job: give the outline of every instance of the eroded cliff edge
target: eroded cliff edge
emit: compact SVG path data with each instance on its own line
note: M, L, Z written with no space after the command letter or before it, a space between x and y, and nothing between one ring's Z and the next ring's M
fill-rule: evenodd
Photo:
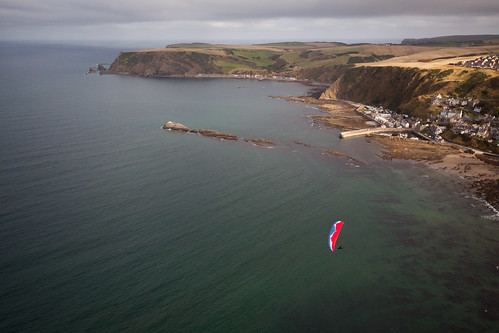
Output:
M429 103L429 96L445 89L451 83L440 81L433 77L427 72L413 68L391 67L354 67L347 70L343 70L339 77L336 79L321 97L323 99L344 99L375 106L381 105L384 107L417 117L422 117L426 115Z
M424 119L430 115L430 102L431 96L439 94L460 97L470 97L482 100L482 108L484 112L493 114L499 107L497 96L499 96L499 76L476 71L470 71L457 68L433 69L429 70L416 68L389 66L380 67L370 66L333 66L323 67L321 71L309 70L302 74L312 80L317 79L327 80L331 85L321 97L321 99L342 99L375 106L382 106L406 114Z

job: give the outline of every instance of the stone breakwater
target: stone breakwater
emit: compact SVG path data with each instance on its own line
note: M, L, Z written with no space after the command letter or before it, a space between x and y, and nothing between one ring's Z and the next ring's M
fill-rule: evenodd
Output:
M362 136L380 133L394 133L413 132L413 130L412 129L402 128L367 128L365 129L353 130L341 132L339 136L341 137L339 138L348 138L358 136Z

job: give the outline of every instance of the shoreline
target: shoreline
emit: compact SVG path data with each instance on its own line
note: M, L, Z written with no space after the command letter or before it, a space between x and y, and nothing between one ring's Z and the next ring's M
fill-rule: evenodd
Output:
M369 136L382 145L383 149L382 154L382 158L388 160L394 159L409 160L418 162L427 167L442 173L446 173L458 178L460 183L478 199L483 199L495 211L496 215L499 213L499 166L487 162L480 158L481 154L469 153L466 147L459 147L438 143L401 139L396 137L380 136Z
M88 72L84 74L93 74L98 73L102 75L118 75L138 77L148 78L167 79L225 79L248 80L264 81L285 82L294 82L299 83L310 86L318 86L326 88L330 86L330 85L306 79L299 79L294 77L274 76L242 74L206 74L184 75L143 75L124 72L119 73L107 71L102 71Z
M401 139L378 135L365 136L374 139L385 149L382 158L389 160L394 159L411 160L420 162L424 165L440 172L447 172L466 181L465 188L472 191L475 196L485 201L499 217L499 165L494 165L486 162L475 154L466 153L467 147L450 144L413 140ZM310 96L295 97L289 96L268 96L272 98L276 98L308 104L318 105L322 112L326 113L326 116L317 115L311 118L324 126L346 130L355 130L369 128L377 128L376 123L357 110L362 104L344 100L320 99ZM181 75L155 76L155 78L190 79L238 79L285 82L296 82L311 86L328 86L321 83L308 80L299 80L295 78L273 77L249 75L199 74L195 75ZM146 77L129 73L115 73L105 72L102 74L113 74Z
M405 139L383 135L370 135L366 138L372 138L382 146L381 158L386 160L397 159L414 161L439 172L446 173L458 178L467 191L471 192L474 197L485 202L498 218L499 216L499 162L486 157L486 153L470 151L468 147L456 145L452 143ZM326 115L312 117L324 126L348 130L364 129L369 127L377 128L367 117L356 111L360 104L353 102L341 100L319 100L312 97L277 97L292 101L298 101L308 104L317 104Z

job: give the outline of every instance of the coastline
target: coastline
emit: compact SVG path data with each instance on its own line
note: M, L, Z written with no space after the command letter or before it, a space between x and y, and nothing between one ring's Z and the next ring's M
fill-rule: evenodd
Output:
M94 72L91 68L86 74L91 74L98 73L102 75L119 75L139 77L150 77L162 79L227 79L250 80L266 81L287 82L295 82L313 86L320 86L329 87L329 85L324 84L316 82L306 79L299 79L295 77L281 76L275 75L271 76L256 74L197 74L191 75L187 74L181 75L172 74L168 75L147 75L137 74L126 72L113 72L108 70L100 71L95 70Z
M463 184L467 190L471 190L477 197L484 200L495 212L499 217L499 166L488 163L476 156L482 153L472 154L466 153L467 147L459 147L455 144L450 144L393 138L382 135L370 135L369 137L375 139L384 149L382 158L389 160L394 159L412 160L421 162L426 166L441 172L450 173L463 180ZM348 130L355 130L369 128L376 128L377 124L357 109L363 105L351 101L332 99L320 99L314 96L295 97L291 96L268 96L272 98L279 98L285 100L317 105L326 115L319 115L311 117L323 126ZM158 78L219 79L238 79L287 82L296 82L311 86L325 87L330 85L325 85L318 82L307 80L301 80L291 77L236 74L198 74L196 75L180 75L154 76ZM115 74L147 77L128 73L119 73L105 72L102 74Z
M494 161L490 158L485 158L484 152L475 152L466 147L455 144L434 142L419 140L403 139L398 137L382 135L369 135L369 139L373 139L382 146L382 158L388 160L396 159L409 160L419 162L423 165L443 173L448 173L456 177L462 183L466 190L472 192L474 196L485 201L499 217L499 161ZM359 104L354 102L339 100L319 100L312 97L278 97L291 101L296 101L318 105L326 115L312 117L325 126L348 130L354 130L375 127L374 123L357 111Z
M454 145L448 145L444 143L434 143L404 139L396 137L380 136L370 136L384 147L382 158L389 160L394 159L413 160L439 172L451 174L459 180L467 190L472 192L477 198L485 200L493 209L499 215L499 166L484 161L481 157L481 153L470 153L467 147L457 147Z

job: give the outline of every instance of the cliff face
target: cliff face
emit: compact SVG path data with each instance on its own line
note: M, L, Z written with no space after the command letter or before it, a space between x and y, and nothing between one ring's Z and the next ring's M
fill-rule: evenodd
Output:
M453 70L442 71L436 70L423 70L415 68L387 67L357 67L343 70L341 74L322 95L320 99L344 99L375 106L380 105L410 115L423 118L428 115L429 101L430 97L439 93L446 94L452 94L459 97L483 98L487 96L498 96L496 77L489 77L485 75L477 75L477 73L463 73L459 81L448 79L447 76L451 75ZM491 111L497 106L489 105Z
M357 68L351 68L342 74L321 97L324 99L341 99L350 100L371 105L381 105L388 108L401 111L406 114L417 115L427 109L428 105L427 101L422 101L419 96L430 94L442 88L443 84L430 79L424 73L417 69L393 67L359 67Z
M213 63L218 58L213 55L187 51L177 52L166 51L162 52L155 51L153 52L141 51L135 52L121 52L110 66L108 73L115 74L129 74L148 77L158 77L175 76L194 75L204 73L221 73L221 69Z

